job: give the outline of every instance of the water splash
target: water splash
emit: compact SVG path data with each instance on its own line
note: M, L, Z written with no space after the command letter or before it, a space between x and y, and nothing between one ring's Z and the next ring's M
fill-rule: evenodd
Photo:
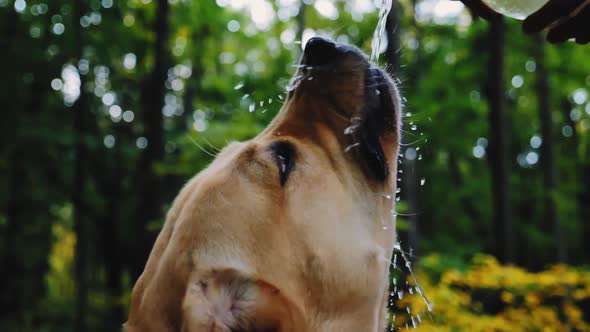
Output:
M373 64L377 64L379 58L381 46L386 38L384 34L387 18L392 6L392 0L380 0L376 2L379 8L380 7L379 15L379 19L373 37L371 45L372 53L371 51L370 62Z
M407 252L403 250L400 242L395 242L393 248L393 258L391 262L393 268L401 273L397 278L394 274L391 279L393 288L390 291L390 297L389 301L390 307L395 307L396 302L401 300L408 296L419 296L426 305L426 311L417 313L412 311L411 306L407 305L397 308L402 310L407 320L395 322L400 312L394 311L390 312L391 316L389 331L397 331L407 329L417 329L422 321L422 315L426 314L433 320L431 313L433 309L433 305L424 294L412 268L410 258L413 254L411 249Z

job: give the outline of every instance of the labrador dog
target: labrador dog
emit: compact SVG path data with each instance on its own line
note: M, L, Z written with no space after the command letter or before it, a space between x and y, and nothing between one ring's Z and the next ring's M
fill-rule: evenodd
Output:
M251 140L228 145L208 167L189 181L176 198L141 276L133 288L129 318L124 328L129 332L252 332L383 331L387 324L388 275L393 245L396 238L393 210L400 131L401 104L397 87L385 71L370 64L366 56L356 48L313 37L306 45L300 65L289 89L288 97L280 112L264 131Z

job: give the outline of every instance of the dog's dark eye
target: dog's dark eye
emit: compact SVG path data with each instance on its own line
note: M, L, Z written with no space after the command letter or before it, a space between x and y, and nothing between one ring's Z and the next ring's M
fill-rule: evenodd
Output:
M295 160L295 150L292 144L288 142L282 141L271 143L271 150L275 159L279 173L279 179L281 186L284 186L287 180L290 173L293 168Z

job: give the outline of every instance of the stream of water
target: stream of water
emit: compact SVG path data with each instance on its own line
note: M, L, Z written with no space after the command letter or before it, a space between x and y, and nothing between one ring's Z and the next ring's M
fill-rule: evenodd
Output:
M412 268L411 261L411 254L406 253L402 248L400 243L396 242L394 245L393 259L391 263L394 270L399 271L403 280L397 280L395 276L392 276L392 280L393 287L390 296L390 305L393 309L397 300L401 300L405 296L420 296L426 305L427 310L426 314L430 316L433 306L424 293ZM392 7L392 0L377 0L376 4L379 9L379 13L378 22L374 31L371 46L370 64L378 65L379 56L387 37L385 33L386 27L387 19ZM406 329L411 328L416 329L422 320L423 312L413 313L408 305L404 308L411 320L402 324L396 322L396 316L393 311L390 328L391 331L398 330L402 328ZM399 201L399 188L396 192L396 201ZM398 258L404 261L401 266L398 266ZM413 125L412 130L416 130ZM394 217L398 214L394 212ZM421 183L423 186L424 178Z
M370 62L373 64L377 64L381 50L381 46L386 38L386 35L384 35L388 15L391 10L392 4L392 0L378 0L377 5L379 8L379 17L377 25L375 30L373 36L371 47L371 51Z

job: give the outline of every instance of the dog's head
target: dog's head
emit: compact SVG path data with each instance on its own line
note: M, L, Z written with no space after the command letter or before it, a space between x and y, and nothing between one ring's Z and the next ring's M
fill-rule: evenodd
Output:
M133 291L129 328L144 331L321 331L377 331L384 319L385 295L388 289L387 274L394 240L393 201L400 128L400 100L396 86L384 71L371 65L363 54L356 48L313 37L307 44L298 70L290 85L286 102L278 115L264 131L250 141L229 144L208 168L191 180L176 199L142 276Z

